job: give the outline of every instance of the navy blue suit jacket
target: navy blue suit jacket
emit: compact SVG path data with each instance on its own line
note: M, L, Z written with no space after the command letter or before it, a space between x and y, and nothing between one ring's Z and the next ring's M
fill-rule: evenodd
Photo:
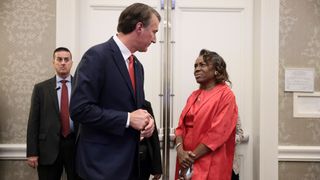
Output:
M79 137L77 142L76 163L76 168L78 173L83 179L106 180L111 180L115 179L120 180L136 179L138 176L138 149L140 132L130 127L126 128L126 125L128 113L141 108L145 100L143 87L144 73L142 64L135 58L135 71L136 93L135 96L126 65L120 50L112 38L106 42L90 48L83 56L76 70L74 86L70 106L70 113L73 120L81 124Z

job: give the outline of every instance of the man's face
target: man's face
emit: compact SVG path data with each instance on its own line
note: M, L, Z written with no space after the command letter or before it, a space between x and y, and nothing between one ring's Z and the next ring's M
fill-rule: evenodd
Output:
M65 51L59 51L55 53L53 61L53 66L57 74L58 75L63 78L66 78L70 73L71 68L73 63L70 52Z
M159 21L156 15L152 14L150 21L150 23L148 26L144 26L141 28L141 32L139 36L139 41L137 45L138 46L140 46L136 49L140 52L146 52L151 43L155 43L156 41L156 34L158 31Z

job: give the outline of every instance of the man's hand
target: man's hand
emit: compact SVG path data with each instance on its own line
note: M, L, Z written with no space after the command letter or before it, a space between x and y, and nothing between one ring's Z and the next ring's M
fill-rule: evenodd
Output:
M30 167L35 168L37 168L38 164L38 156L30 156L32 157L27 157L27 163Z
M130 126L135 129L140 131L144 129L149 124L150 118L148 117L152 116L145 110L139 109L130 113Z
M155 124L154 120L151 115L148 117L148 124L143 128L145 129L142 129L141 133L141 137L145 137L147 138L152 136L155 126Z

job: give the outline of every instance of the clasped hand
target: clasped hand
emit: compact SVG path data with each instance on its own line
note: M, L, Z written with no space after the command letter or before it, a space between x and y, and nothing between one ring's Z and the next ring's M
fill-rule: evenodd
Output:
M179 150L177 152L179 163L181 167L186 169L190 167L191 167L191 166L194 162L195 158L195 154L191 151L184 151L181 147L181 150L179 147Z
M152 117L146 110L139 109L130 113L130 126L135 129L141 131L141 137L150 137L152 134L154 130L155 125L154 124L154 120Z
M180 167L179 180L185 180L187 179L186 174L188 169L191 168L193 163L194 163L196 155L191 151L184 151L181 146L177 149L178 160Z

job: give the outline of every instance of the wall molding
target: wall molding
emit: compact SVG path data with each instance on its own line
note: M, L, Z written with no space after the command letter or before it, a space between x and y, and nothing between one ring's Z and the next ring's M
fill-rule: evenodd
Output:
M26 158L26 144L0 144L0 160L25 160Z
M298 162L320 162L320 146L278 146L278 161L281 162L293 162L291 161ZM0 144L0 160L25 160L26 158L26 144Z
M320 160L320 146L278 146L278 161L281 162L293 161L308 162L319 162Z

